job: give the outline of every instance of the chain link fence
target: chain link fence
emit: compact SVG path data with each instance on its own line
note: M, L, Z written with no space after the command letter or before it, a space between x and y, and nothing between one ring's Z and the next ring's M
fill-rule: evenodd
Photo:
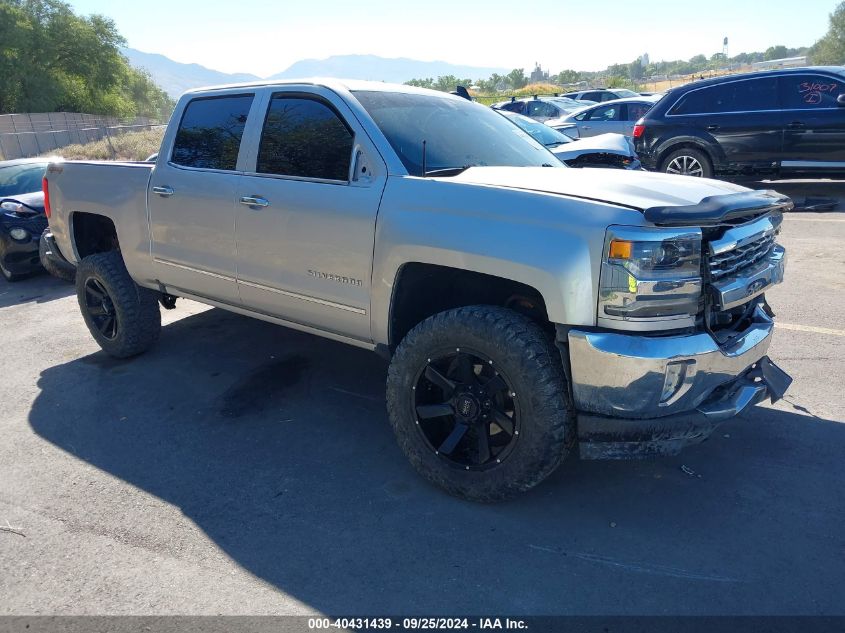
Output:
M127 122L116 118L90 114L57 112L59 113L29 113L0 115L0 158L5 160L43 155L71 144L82 144L107 139L131 131L147 130L160 127L161 123L147 118L140 118Z

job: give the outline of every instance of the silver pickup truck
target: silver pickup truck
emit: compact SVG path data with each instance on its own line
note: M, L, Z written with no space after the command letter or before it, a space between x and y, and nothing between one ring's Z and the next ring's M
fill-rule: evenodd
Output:
M387 408L398 442L420 473L452 494L476 500L498 500L531 488L550 474L571 450L588 459L668 454L707 438L717 424L764 400L782 397L791 379L766 357L774 323L763 293L783 279L785 250L775 242L789 199L770 191L755 191L719 181L619 170L569 169L509 121L488 108L451 95L389 84L322 80L229 86L188 92L179 100L155 164L64 161L50 165L45 180L50 227L61 252L78 266L76 284L80 308L93 337L111 356L130 357L146 350L160 337L160 311L183 297L378 352L388 359Z

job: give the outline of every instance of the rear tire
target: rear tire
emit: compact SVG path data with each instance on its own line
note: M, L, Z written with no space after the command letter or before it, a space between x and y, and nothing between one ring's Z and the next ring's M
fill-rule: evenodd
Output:
M661 163L660 171L670 174L693 176L694 177L712 178L714 174L713 166L709 156L702 150L686 147L671 152Z
M421 322L403 339L392 360L387 377L387 410L399 445L420 474L450 494L470 500L488 502L506 499L536 486L558 467L575 432L568 387L558 351L550 337L535 322L511 310L493 306L471 306L440 313Z
M42 265L49 274L65 281L74 282L76 274L76 267L69 263L57 261L49 256L49 245L43 232L39 242L39 256Z
M87 256L81 261L76 273L76 287L79 306L86 324L93 337L104 351L115 358L126 358L140 354L150 348L159 339L161 323L157 292L138 286L129 275L119 250Z

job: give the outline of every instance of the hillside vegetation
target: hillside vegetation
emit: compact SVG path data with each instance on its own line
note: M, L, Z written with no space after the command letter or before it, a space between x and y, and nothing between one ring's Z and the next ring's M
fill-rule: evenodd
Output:
M75 14L70 5L59 0L0 0L0 76L2 83L0 94L0 113L31 112L83 112L129 118L143 116L158 119L166 119L173 107L173 101L158 87L147 74L131 67L118 48L126 43L111 19L98 15L84 17Z
M129 132L109 137L90 143L69 145L53 151L49 154L59 156L67 160L113 160L142 161L158 151L166 128L162 126L153 129L136 132Z

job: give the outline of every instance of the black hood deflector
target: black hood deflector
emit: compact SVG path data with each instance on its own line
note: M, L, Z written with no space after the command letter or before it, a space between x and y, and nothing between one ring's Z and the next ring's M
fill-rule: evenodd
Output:
M716 225L747 216L751 217L775 210L786 212L791 210L794 205L790 198L771 190L759 190L705 197L695 205L650 207L644 210L645 219L654 224L664 226L681 226L696 225L701 226Z

